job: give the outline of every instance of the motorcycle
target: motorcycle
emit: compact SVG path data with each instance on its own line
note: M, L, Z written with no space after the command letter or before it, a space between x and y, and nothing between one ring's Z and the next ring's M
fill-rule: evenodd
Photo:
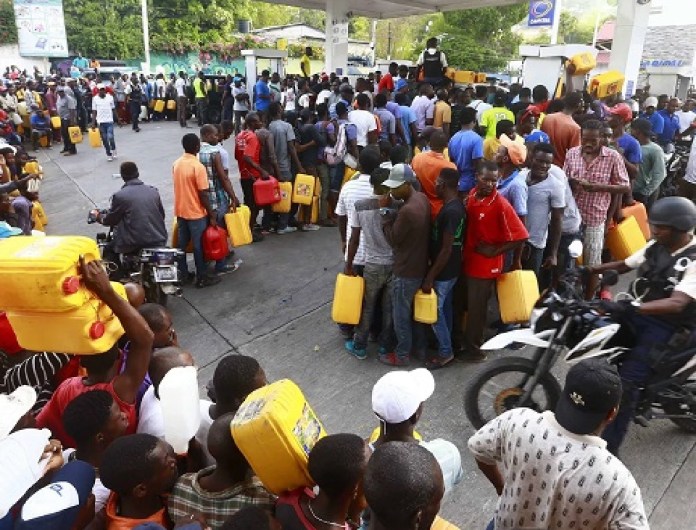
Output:
M118 254L113 249L113 229L109 229L108 233L100 232L96 237L102 260L106 266L111 281L130 281L142 285L148 302L155 303L166 306L168 296L182 296L182 291L177 264L177 259L183 255L182 250L163 247L159 248L144 248L135 253L125 254ZM98 218L97 211L91 211L88 216L88 224L96 223ZM104 215L105 209L98 212Z
M678 195L679 182L685 175L692 144L692 139L686 140L677 140L674 147L674 151L670 153L665 153L665 162L666 176L659 188L659 198Z
M508 356L489 361L473 378L464 392L464 408L469 421L477 429L505 411L520 407L531 408L538 411L554 410L562 390L551 370L561 357L570 365L591 357L605 357L610 364L620 365L625 354L630 351L621 325L598 311L600 300L585 301L582 296L584 279L588 276L584 268L571 268L559 279L558 286L542 295L532 312L530 326L497 335L483 344L482 350L501 350L514 342L534 347L532 357ZM679 344L666 345L653 362L653 376L639 387L640 395L634 418L635 423L646 426L650 420L669 419L684 431L696 433L696 351L696 346L685 347L686 341ZM612 271L603 275L600 288L618 283L618 274ZM574 259L582 254L582 244L577 241L571 244L570 253Z

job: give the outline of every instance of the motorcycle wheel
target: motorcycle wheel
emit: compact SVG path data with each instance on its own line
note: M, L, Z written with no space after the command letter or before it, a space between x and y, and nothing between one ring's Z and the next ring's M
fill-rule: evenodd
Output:
M682 430L689 433L696 433L696 411L690 411L690 413L693 417L693 419L681 418L669 418L671 422L678 426ZM663 409L666 414L675 414L673 415L683 414L686 412L680 405L673 402L663 404Z
M155 303L160 305L166 308L167 300L167 294L163 292L163 291L158 284L152 282L145 286L145 292L147 301L151 303Z
M477 430L499 414L518 407L517 400L525 390L519 386L523 378L531 377L534 373L536 366L530 359L519 357L507 357L494 360L486 364L483 369L476 373L464 392L464 408L468 419ZM552 374L548 373L541 377L538 383L545 397L545 404L541 407L535 398L536 392L532 396L532 402L523 405L541 411L555 408L562 389ZM503 374L518 375L517 382L512 386L504 387L498 384L500 391L493 395L484 391L484 386L494 378ZM485 392L489 394L493 401L492 406L493 415L489 417L482 409L483 401Z

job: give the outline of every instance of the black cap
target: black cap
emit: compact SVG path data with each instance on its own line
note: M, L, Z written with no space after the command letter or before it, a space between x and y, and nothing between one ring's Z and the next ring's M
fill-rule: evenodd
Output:
M565 385L555 411L556 420L562 427L575 434L588 434L594 432L611 410L619 405L622 394L622 384L620 376L615 366L609 364L606 359L594 358L581 361L572 367L567 374Z

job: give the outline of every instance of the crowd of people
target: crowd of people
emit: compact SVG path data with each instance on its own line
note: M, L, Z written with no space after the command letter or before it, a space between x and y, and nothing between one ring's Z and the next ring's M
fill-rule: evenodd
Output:
M84 283L123 323L125 337L104 353L79 359L66 353L36 353L6 370L0 388L0 458L12 472L0 479L1 492L0 528L27 528L61 520L55 528L150 528L297 529L362 528L389 530L437 528L436 516L444 495L456 495L462 460L454 444L443 440L422 441L414 429L435 386L430 370L487 359L481 348L488 326L503 330L506 325L492 317L496 281L503 273L523 269L534 271L541 287L551 286L570 263L567 245L577 238L584 242L583 263L592 274L614 267L622 272L655 264L649 250L620 263L610 261L604 246L608 228L623 220L622 208L641 202L656 226L654 247L694 257L681 273L670 303L655 298L642 304L641 341L646 348L675 329L647 318L691 311L696 301L693 202L675 203L672 218L657 200L666 173L665 156L676 142L690 138L696 127L694 102L652 96L644 89L625 102L619 96L601 101L571 87L563 98L551 99L545 86L457 86L444 76L447 59L429 43L415 72L397 64L353 82L332 74L310 74L308 61L297 79L264 70L252 88L238 75L216 85L201 74L114 79L4 79L0 89L0 157L3 173L0 218L26 235L36 228L37 198L26 186L33 177L24 143L49 147L56 133L50 118L60 117L64 156L76 154L68 127L98 128L109 161L117 157L113 125L129 123L139 132L139 118L176 120L186 129L191 111L201 130L182 135L183 154L172 167L178 249L192 244L195 272L189 274L186 257L179 259L181 277L204 289L238 267L227 257L207 267L201 236L208 226L225 226L224 215L244 203L249 209L253 240L335 226L347 275L364 277L364 301L358 325L338 325L347 353L366 360L370 341L376 341L378 361L399 369L421 361L426 369L390 371L372 386L372 403L380 434L369 442L354 434L332 434L319 441L309 453L308 471L316 486L276 496L268 492L240 451L230 433L230 422L248 393L267 384L265 372L253 358L235 354L219 360L206 399L200 399L202 422L185 455L176 455L165 440L158 386L169 369L196 364L193 355L180 347L170 313L160 305L144 303L142 289L129 284L127 302L115 294L97 261L81 265ZM649 528L638 485L616 455L629 423L623 420L608 444L600 437L622 406L631 411L622 387L641 383L643 359L622 372L597 359L573 367L555 411L511 410L492 421L469 439L469 451L500 497L490 528ZM133 161L120 167L125 185L100 221L117 227L116 252L127 253L168 240L158 190L143 184ZM259 179L293 183L298 174L314 176L320 204L314 220L310 207L295 205L285 214L256 203L253 186ZM437 321L429 327L413 320L414 298L418 292L437 294ZM679 182L681 195L694 201L696 170ZM234 192L232 160L224 143L231 138L243 196ZM207 93L219 91L219 121ZM48 499L70 488L72 501ZM594 276L587 284L587 297L597 293ZM30 459L37 446L43 456L38 464Z

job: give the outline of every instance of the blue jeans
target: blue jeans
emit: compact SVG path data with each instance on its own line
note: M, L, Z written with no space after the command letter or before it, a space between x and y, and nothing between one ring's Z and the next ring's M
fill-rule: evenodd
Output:
M388 352L394 347L391 298L392 278L391 265L365 264L362 276L365 281L365 287L363 307L360 321L354 332L354 344L356 349L366 349L369 333L373 323L375 312L381 304L381 329L378 340L381 347Z
M114 137L114 133L113 122L111 123L103 123L99 124L99 128L101 139L106 151L107 156L112 156L112 151L116 151L116 147Z
M449 280L435 281L433 287L437 295L438 311L437 322L431 326L437 339L439 346L439 355L444 358L449 357L453 352L451 338L453 322L453 290L458 278L456 277Z
M177 218L178 234L178 248L185 252L178 262L178 266L181 278L184 280L188 277L188 271L185 250L190 240L193 242L193 251L197 280L199 281L206 277L206 263L204 257L202 245L202 237L207 225L207 217L193 220L189 220L179 217Z
M623 361L619 370L623 385L623 397L617 416L605 429L602 436L607 442L607 449L616 455L621 444L628 430L629 425L634 414L640 393L638 386L649 378L651 374L651 363L650 354L654 347L666 344L675 332L674 326L653 317L634 314L629 317L628 321L635 332L635 345Z
M413 306L414 296L422 284L422 278L403 278L394 276L392 284L393 323L397 341L396 354L400 359L408 359L413 348L417 353L426 352L426 342L423 326L413 321Z

